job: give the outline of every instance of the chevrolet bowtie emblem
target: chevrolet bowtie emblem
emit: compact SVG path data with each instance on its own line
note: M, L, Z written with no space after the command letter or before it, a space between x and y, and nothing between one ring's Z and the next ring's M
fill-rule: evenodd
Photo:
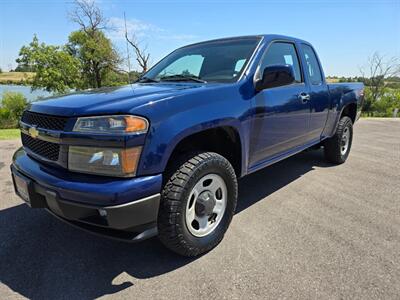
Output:
M34 127L30 127L28 131L29 135L33 138L37 138L39 135L39 131Z

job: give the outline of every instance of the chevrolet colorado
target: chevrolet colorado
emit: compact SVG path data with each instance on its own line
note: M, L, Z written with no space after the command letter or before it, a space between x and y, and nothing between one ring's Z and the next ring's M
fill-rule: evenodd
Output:
M363 85L359 83L327 84L320 62L311 44L300 39L276 35L258 35L213 40L182 47L169 54L141 77L136 83L123 87L102 89L75 93L34 103L24 112L20 124L23 147L15 152L11 169L16 193L33 208L44 208L66 222L96 233L124 240L137 241L157 235L168 248L182 255L195 256L210 250L222 240L234 214L238 195L237 179L313 146L323 147L326 158L334 164L341 164L347 159L352 143L353 125L360 115L363 98Z

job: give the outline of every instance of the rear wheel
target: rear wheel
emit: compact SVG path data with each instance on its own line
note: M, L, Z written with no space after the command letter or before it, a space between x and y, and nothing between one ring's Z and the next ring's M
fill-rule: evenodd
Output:
M173 251L186 256L195 256L214 248L222 239L229 225L235 210L237 199L237 182L234 170L228 160L218 154L210 152L190 155L178 166L164 186L158 221L159 237L163 244Z
M340 119L335 135L328 139L324 143L324 151L326 159L331 162L337 164L341 164L345 162L350 152L351 147L352 143L353 133L353 126L352 121L349 117L345 116Z

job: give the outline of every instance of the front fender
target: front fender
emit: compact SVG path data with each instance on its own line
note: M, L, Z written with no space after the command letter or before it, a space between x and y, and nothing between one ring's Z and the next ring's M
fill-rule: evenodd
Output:
M190 118L185 114L181 115L176 115L172 118L170 118L160 126L149 133L147 142L144 148L138 171L139 175L156 174L164 172L169 159L176 146L185 138L197 133L210 129L221 127L230 127L237 131L239 135L241 143L242 162L246 160L243 156L246 152L245 140L242 137L244 136L243 127L240 121L232 117L219 118L207 120L200 122L196 122L196 118ZM177 126L177 124L184 125L186 126Z

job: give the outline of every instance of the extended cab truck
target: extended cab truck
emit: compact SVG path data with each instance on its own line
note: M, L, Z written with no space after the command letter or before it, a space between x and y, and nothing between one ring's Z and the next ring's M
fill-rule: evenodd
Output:
M354 122L358 119L363 99L363 85L358 83L327 84L318 58L311 44L295 38L275 35L260 35L215 40L186 46L171 53L147 72L134 84L124 87L82 92L33 103L23 115L20 123L23 147L15 152L11 167L16 193L33 208L44 208L65 221L96 233L136 242L155 235L169 248L182 255L194 256L212 249L221 241L231 221L237 202L237 179L313 146L323 146L326 158L332 163L341 164L348 158L352 142Z

